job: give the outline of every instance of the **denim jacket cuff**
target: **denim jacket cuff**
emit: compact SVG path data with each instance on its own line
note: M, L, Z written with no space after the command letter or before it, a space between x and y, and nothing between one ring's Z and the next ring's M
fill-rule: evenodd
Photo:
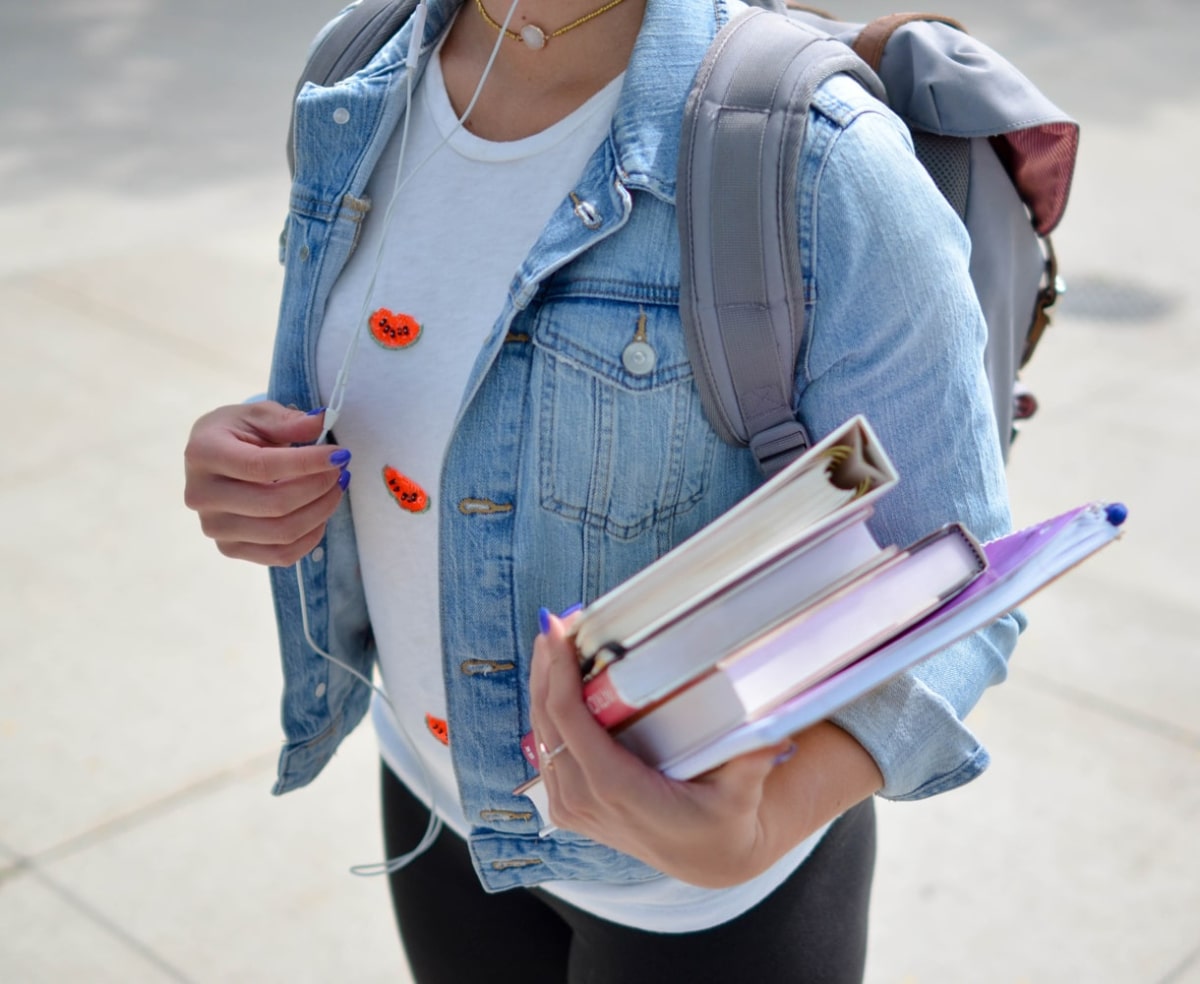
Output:
M971 780L983 772L989 762L988 753L959 718L951 704L910 673L895 679L857 700L832 716L831 721L853 736L874 759L885 781L879 795L892 800L917 800L950 790Z

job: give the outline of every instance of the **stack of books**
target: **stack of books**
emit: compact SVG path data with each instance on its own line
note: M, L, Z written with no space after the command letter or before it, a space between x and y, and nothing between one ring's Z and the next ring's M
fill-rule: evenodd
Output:
M866 420L856 416L727 513L582 611L572 627L589 709L615 738L651 765L678 779L694 777L740 754L771 745L828 716L842 706L1007 613L1044 586L1119 536L1126 510L1119 504L1092 503L982 546L962 524L950 524L905 547L878 544L867 525L877 500L898 482L896 471ZM516 790L545 807L537 777ZM532 736L524 737L521 748L536 770L537 753Z

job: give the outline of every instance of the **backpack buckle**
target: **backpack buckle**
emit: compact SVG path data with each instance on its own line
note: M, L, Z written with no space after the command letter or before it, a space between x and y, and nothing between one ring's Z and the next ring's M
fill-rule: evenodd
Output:
M749 446L764 476L770 478L807 450L810 445L809 437L803 425L797 419L789 419L758 432L751 437Z

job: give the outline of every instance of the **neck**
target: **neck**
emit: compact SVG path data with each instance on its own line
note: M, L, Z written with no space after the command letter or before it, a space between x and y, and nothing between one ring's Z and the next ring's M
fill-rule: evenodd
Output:
M499 53L466 126L478 135L492 140L513 140L536 133L569 114L625 69L640 27L646 0L624 0L618 5L556 37L549 38L543 48L536 50L508 37L501 38ZM480 15L473 0L465 0L442 49L442 68L452 105L460 114L466 107L497 39L497 30ZM508 27L515 33L532 23L548 35L603 6L604 0L520 0ZM482 0L490 18L502 24L512 0Z

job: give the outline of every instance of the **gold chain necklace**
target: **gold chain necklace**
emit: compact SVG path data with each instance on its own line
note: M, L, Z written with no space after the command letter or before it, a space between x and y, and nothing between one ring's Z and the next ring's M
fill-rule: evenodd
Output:
M483 18L492 28L502 32L507 38L524 43L530 50L541 50L549 39L556 38L619 5L624 0L611 0L592 12L548 34L541 28L532 24L525 25L519 33L505 28L491 17L483 5L483 0L475 0L476 5Z

